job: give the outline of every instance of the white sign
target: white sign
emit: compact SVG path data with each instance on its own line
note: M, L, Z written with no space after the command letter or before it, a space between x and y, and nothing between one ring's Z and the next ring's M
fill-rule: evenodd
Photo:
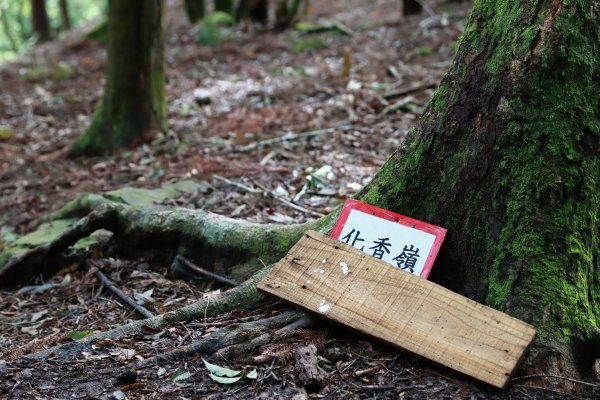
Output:
M332 237L351 245L370 255L413 274L425 278L429 275L433 262L446 233L445 229L406 217L363 203L353 200L348 200L332 233Z

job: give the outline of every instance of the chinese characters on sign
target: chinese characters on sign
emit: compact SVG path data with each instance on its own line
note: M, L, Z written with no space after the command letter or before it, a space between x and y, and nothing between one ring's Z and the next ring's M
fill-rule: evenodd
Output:
M348 198L331 236L401 269L424 278L428 276L437 253L445 236L446 229L416 220L354 200Z

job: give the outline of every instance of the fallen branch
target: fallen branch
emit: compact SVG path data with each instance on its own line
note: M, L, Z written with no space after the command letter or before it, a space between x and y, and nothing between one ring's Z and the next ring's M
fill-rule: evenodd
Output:
M199 267L187 259L182 256L176 255L173 261L173 265L180 261L184 265L189 269L193 271L203 275L217 282L222 283L226 285L234 287L238 286L238 283L232 280Z
M591 383L576 379L558 375L533 374L533 375L520 376L512 378L511 381L516 381L527 380L537 378L547 378L564 380L575 383L596 388L600 388L600 385L598 384ZM529 386L524 386L527 387Z
M412 103L415 103L415 99L411 96L408 96L384 108L376 117L376 119L380 119L386 115L392 112L399 110L403 110L410 111L407 106Z
M252 188L240 183L232 181L219 175L213 175L213 177L226 183L252 193L257 194L264 194L283 203L284 204L292 208L307 214L317 217L322 217L326 215L315 211L307 209L288 200L263 187L259 190Z
M268 267L260 271L244 283L230 290L183 307L179 309L147 319L135 321L118 327L108 331L89 335L79 341L62 344L43 351L27 355L26 359L40 360L48 358L49 356L64 357L80 351L100 340L113 340L128 335L140 334L144 328L149 326L154 329L160 329L178 322L187 322L201 317L217 315L238 308L249 308L263 299L264 295L256 291L256 283L272 269Z
M348 125L345 120L340 125L322 129L298 133L289 132L281 136L252 143L242 146L233 149L233 152L240 153L248 152L267 146L278 143L312 137L319 136L326 134L331 134L338 130L341 131L355 129L354 125Z
M435 88L438 84L436 82L428 81L419 81L402 88L391 90L383 94L382 97L386 99L403 96L422 90L431 88Z
M161 361L174 361L188 358L196 354L211 355L222 360L235 358L248 353L261 346L271 342L278 333L290 329L296 329L304 324L310 324L310 318L302 311L287 311L272 317L260 320L230 325L212 333L208 336L196 342L161 355L144 360L140 366L147 366L155 364Z
M87 259L83 261L83 268L87 271L93 270L93 271L96 276L108 290L112 291L111 292L134 310L146 318L150 318L154 317L154 314L144 307L138 304L129 296L117 287L114 284L105 274L100 271L96 265L93 265L91 260Z

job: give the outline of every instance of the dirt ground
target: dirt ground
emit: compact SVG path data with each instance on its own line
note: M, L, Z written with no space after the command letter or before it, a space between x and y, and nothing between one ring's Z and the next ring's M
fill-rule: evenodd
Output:
M327 213L365 185L403 139L449 66L470 5L434 2L431 15L402 18L398 1L314 0L306 20L315 23L341 22L352 31L351 36L332 32L307 35L294 30L275 32L245 25L224 31L221 46L201 46L196 39L198 28L188 25L178 2L170 2L168 24L167 94L170 132L152 143L109 157L66 159L70 144L85 130L102 92L105 53L103 44L84 39L76 32L0 66L0 125L11 128L9 137L0 139L0 244L37 227L43 214L56 210L81 193L106 191L125 186L152 188L187 178L203 183L200 190L165 203L259 222L292 223L308 221ZM68 332L106 330L140 317L108 292L92 275L80 270L65 271L32 291L0 291L0 399L119 399L120 391L130 399L312 398L325 399L563 399L562 393L544 389L542 381L514 380L505 391L499 391L422 360L324 322L321 328L273 343L287 349L313 342L319 349L319 364L327 374L326 386L309 393L296 386L292 353L265 363L256 362L254 354L227 362L229 368L257 368L259 378L226 385L211 380L200 357L139 367L139 361L191 343L229 324L272 316L286 307L270 300L257 309L240 310L221 316L173 326L162 331L103 343L66 359L51 358L40 362L17 360L22 355L70 340ZM177 281L165 278L168 266L150 266L146 260L102 259L101 268L117 286L156 312L168 311L226 289L208 280ZM291 132L312 134L272 143L261 143ZM600 396L598 386L584 386L580 399ZM351 75L343 77L343 53L352 55ZM285 198L299 207L278 200L272 194Z

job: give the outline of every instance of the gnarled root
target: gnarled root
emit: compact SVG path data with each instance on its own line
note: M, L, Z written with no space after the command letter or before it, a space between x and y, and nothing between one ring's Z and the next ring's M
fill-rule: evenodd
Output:
M282 257L288 250L311 225L305 224L286 226L271 224L259 224L236 220L198 210L158 206L150 207L138 207L107 200L100 196L88 195L68 204L58 216L62 217L76 215L95 207L91 212L54 240L30 251L0 268L0 286L7 287L23 284L40 274L46 278L52 275L69 260L73 262L73 255L65 252L80 239L87 237L97 230L104 229L112 232L111 248L115 253L131 256L159 257L167 264L178 254L187 257L200 266L212 271L217 266L222 274L230 274L237 281L243 280L262 267L260 262L271 263Z
M31 359L44 359L50 356L64 357L82 350L98 341L110 339L114 340L123 336L141 333L145 325L157 329L171 325L177 322L187 322L204 316L211 317L236 309L250 308L265 297L256 290L256 283L270 271L271 267L265 267L251 278L237 287L216 296L205 299L178 309L149 319L139 320L120 326L109 331L89 335L78 341L59 345L46 350L28 355L24 358Z
M161 360L172 361L183 359L199 353L218 359L225 360L236 358L250 353L257 348L272 342L273 338L287 330L310 327L314 325L314 319L301 311L288 311L271 317L260 320L231 325L221 329L202 339L189 345L146 360L141 365L146 366L152 365Z

